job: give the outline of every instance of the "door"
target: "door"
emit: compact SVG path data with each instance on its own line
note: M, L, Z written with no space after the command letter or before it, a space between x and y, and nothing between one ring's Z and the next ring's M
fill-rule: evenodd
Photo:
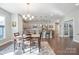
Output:
M70 39L73 39L73 23L72 19L69 23L69 35Z
M68 20L70 21L65 21L64 24L64 34L65 36L71 38L69 39L73 39L73 20Z

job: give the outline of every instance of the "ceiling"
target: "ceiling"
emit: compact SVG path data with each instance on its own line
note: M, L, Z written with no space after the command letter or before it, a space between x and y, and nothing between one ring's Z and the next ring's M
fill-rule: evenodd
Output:
M28 11L30 12L31 15L33 15L33 16L39 16L40 17L40 16L45 16L46 17L47 16L47 18L54 18L55 19L55 18L59 18L65 15L69 15L70 14L70 15L75 13L75 14L79 12L77 12L79 10L79 6L76 6L75 3L30 3L30 6L28 7L28 5L26 3L0 3L0 7L8 11L8 12L10 12L10 13L17 13L21 15L26 15L28 13ZM29 9L29 10L28 10ZM76 13L75 12L76 12Z

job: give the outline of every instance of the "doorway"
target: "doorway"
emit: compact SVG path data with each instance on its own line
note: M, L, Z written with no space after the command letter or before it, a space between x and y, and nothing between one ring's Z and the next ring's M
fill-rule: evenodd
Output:
M73 20L68 20L70 21L65 21L64 24L64 35L68 37L73 40Z

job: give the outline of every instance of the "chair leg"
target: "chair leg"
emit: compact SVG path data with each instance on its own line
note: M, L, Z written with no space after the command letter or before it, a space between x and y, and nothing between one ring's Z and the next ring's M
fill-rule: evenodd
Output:
M15 43L14 45L14 53L15 51Z
M19 46L20 48L20 44L19 42Z
M24 40L22 44L22 49L23 53L25 53L24 46Z
M24 47L23 49L22 47L23 53L25 53Z
M14 40L14 53L16 49L15 45L16 47L16 42Z
M30 42L30 54L31 52L31 40Z
M40 53L41 45L41 38L38 39L38 45L39 51Z

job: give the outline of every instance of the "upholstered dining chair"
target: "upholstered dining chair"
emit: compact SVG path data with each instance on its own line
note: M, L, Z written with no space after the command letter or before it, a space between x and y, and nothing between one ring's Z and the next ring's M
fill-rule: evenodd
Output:
M14 52L17 48L18 46L19 48L22 42L22 39L21 41L22 37L20 37L20 33L18 32L16 33L14 33Z
M35 46L37 47L38 43L41 43L37 41L39 40L35 41L37 40L31 36L33 35L29 33L24 35L23 33L23 40L22 49L25 54L25 49L24 45L29 46L30 48L30 52L31 54L31 50L35 49L31 47Z
M32 37L31 39L31 34L23 34L22 37L23 35L22 44L22 49L24 54L25 52L26 47L28 47L29 45L30 49L30 53L31 51L31 41Z

